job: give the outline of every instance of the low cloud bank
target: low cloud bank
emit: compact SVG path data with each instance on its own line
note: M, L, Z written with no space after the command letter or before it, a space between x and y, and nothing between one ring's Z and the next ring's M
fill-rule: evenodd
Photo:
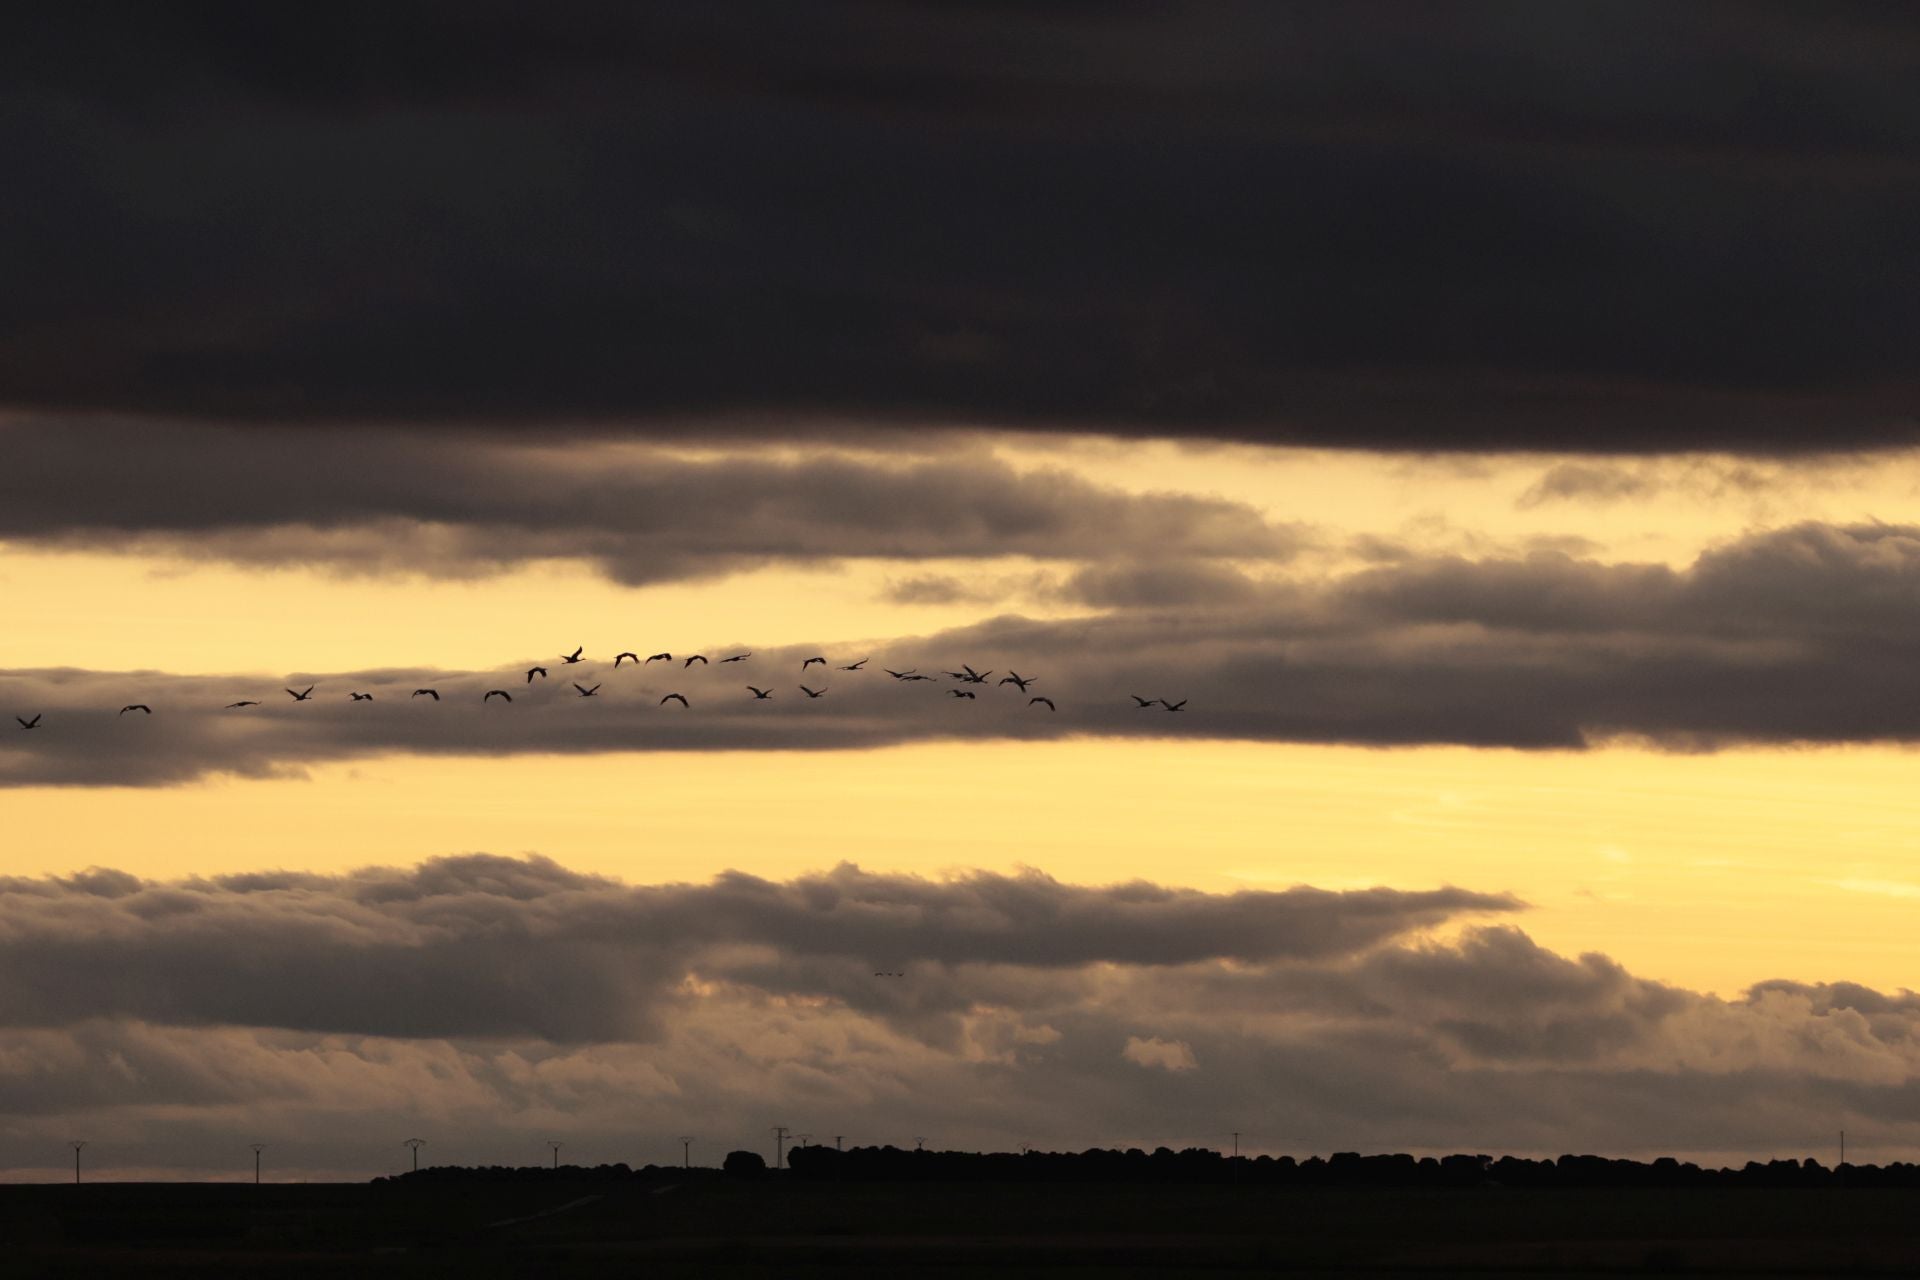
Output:
M88 1134L108 1163L218 1167L237 1133L274 1143L282 1166L392 1172L402 1136L427 1136L437 1161L516 1164L557 1136L583 1161L665 1159L673 1134L699 1133L714 1157L781 1124L873 1142L988 1147L1217 1144L1238 1128L1252 1150L1390 1149L1767 1155L1818 1150L1837 1126L1872 1136L1862 1158L1888 1159L1920 1149L1920 997L1837 983L1766 981L1729 1000L1638 977L1603 955L1557 956L1510 925L1475 922L1517 908L1511 897L1458 890L1208 894L1139 883L1094 888L983 872L935 881L842 868L781 883L730 873L703 885L629 886L536 860L471 856L330 877L279 872L157 883L110 872L0 883L0 932L10 984L0 1023L0 1164L32 1167L74 1132Z

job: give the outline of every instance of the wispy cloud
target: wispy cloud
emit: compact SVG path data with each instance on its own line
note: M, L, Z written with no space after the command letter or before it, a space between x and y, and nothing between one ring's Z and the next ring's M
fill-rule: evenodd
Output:
M1920 618L1920 529L1808 524L1751 535L1710 551L1684 569L1539 554L1519 559L1420 558L1325 580L1256 582L1226 570L1125 573L1082 581L1111 611L1050 621L1007 616L934 635L759 649L745 665L607 667L620 640L595 643L587 667L602 693L580 700L549 657L484 672L406 669L211 676L48 669L0 672L0 713L45 717L38 729L0 734L0 783L161 784L216 773L272 776L313 762L387 753L492 755L650 750L854 749L928 740L1057 739L1084 736L1399 744L1438 743L1564 749L1630 736L1689 751L1752 742L1910 741L1919 736L1920 678L1906 652ZM995 674L972 701L948 697L962 662ZM803 660L828 655L824 698L799 693ZM1000 679L1016 669L1057 705L1051 713ZM280 689L318 684L316 702L294 705ZM885 668L936 673L931 682L895 682ZM529 684L523 670L543 660L557 676ZM637 654L656 651L644 636L624 638ZM153 715L118 713L127 703L151 704ZM753 700L746 684L775 690L771 701ZM227 703L259 697L267 705L228 711ZM439 690L442 702L412 697L421 686ZM373 702L348 702L349 689L375 693ZM497 687L515 700L482 702ZM677 691L693 705L660 704ZM866 656L862 671L836 668Z

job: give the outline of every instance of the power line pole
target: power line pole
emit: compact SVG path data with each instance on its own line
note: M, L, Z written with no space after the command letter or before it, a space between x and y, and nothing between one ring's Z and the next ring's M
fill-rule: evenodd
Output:
M552 1151L552 1166L557 1172L558 1164L558 1154L564 1142L557 1140L549 1140L548 1143Z
M679 1138L683 1145L683 1169L690 1169L690 1144L694 1139L690 1136L683 1136Z
M1233 1141L1233 1157L1238 1159L1239 1153L1239 1145L1240 1131L1233 1131L1232 1135Z
M835 1135L834 1139L837 1152L843 1150L843 1141L844 1135Z
M923 1150L925 1139L924 1137L916 1136L914 1140L915 1142L915 1151Z
M266 1144L260 1143L254 1143L249 1145L255 1157L255 1171L254 1184L259 1185L261 1181L261 1154Z
M776 1138L776 1158L775 1169L783 1167L784 1155L784 1144L790 1130L785 1126L771 1126Z
M80 1185L81 1177L81 1171L80 1153L82 1148L89 1144L84 1140L72 1140L69 1145L73 1148L74 1155L74 1180L76 1185Z
M418 1161L420 1148L425 1144L425 1140L417 1137L405 1140L403 1145L411 1149L412 1157L412 1171L417 1173L419 1166Z

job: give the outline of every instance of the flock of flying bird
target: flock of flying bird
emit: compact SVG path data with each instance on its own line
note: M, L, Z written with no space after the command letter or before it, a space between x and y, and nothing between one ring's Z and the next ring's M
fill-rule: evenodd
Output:
M963 685L986 685L995 671L976 672L970 665L961 664L962 670L940 673ZM638 667L661 661L671 664L676 660L670 652L657 653L642 659L637 653L629 651L615 655L614 670L630 659ZM1130 694L1139 710L1159 706L1170 712L1182 711L1188 700L1149 699ZM901 682L938 681L938 676L920 673L914 667L901 672L882 668L890 677ZM1024 695L1037 679L1009 671L994 687L1012 684ZM560 657L562 667L586 663L583 645ZM497 698L511 704L514 696L506 689L489 689L480 699L484 704ZM535 665L525 672L526 685L550 677L546 666ZM316 686L310 684L305 690L284 689L295 702L312 701ZM29 717L14 716L22 731L40 727L44 712ZM572 681L577 697L596 697L603 686L598 682L590 687ZM690 703L684 694L670 691L659 700L659 706L673 701L690 710ZM772 700L773 690L746 684L753 701ZM1028 699L1028 706L1042 705L1050 712L1058 710L1052 698L1036 694ZM153 715L152 707L144 702L124 705L118 715L134 712ZM695 653L681 660L683 671L696 664L711 665L707 656ZM955 699L974 700L977 696L973 690L953 686L946 692ZM242 699L226 705L224 710L238 710L263 705L258 699ZM417 688L409 698L428 697L438 703L442 698L437 688ZM801 662L802 676L813 665L830 668L825 656L813 656ZM797 687L810 700L823 698L828 688L815 689L803 682ZM745 662L753 656L750 652L720 658L719 665ZM837 667L841 672L862 672L870 658ZM375 694L356 690L349 693L353 702L374 701Z

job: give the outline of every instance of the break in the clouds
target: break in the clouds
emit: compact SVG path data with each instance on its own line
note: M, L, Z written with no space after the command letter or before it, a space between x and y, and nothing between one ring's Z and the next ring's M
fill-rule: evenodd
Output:
M1919 107L1915 15L1888 6L1602 3L1087 5L856 4L573 4L526 9L348 3L312 11L220 4L54 7L12 27L0 58L0 150L15 199L0 209L0 402L55 413L102 410L297 422L323 420L684 434L940 422L1422 449L1802 451L1914 441Z
M653 750L853 749L928 740L1110 737L1576 748L1623 735L1690 750L1734 743L1920 740L1920 676L1909 651L1920 622L1920 529L1809 524L1751 535L1705 553L1689 566L1602 563L1549 552L1515 559L1416 558L1323 580L1260 583L1196 565L1084 574L1069 586L1108 611L1047 621L1007 616L937 635L778 648L711 648L698 666L672 636L594 637L587 661L569 667L544 654L489 672L378 669L332 674L193 676L44 669L0 672L0 711L43 722L0 735L0 783L160 784L219 772L267 776L316 762L387 753L495 755ZM619 648L680 654L669 662L611 664ZM294 703L282 688L318 685L313 702ZM990 675L983 685L955 680L964 663ZM1026 691L1002 682L1010 671L1033 683ZM532 660L552 674L528 680Z
M700 457L614 446L557 448L359 430L256 432L241 429L114 423L0 425L0 446L10 463L0 475L0 540L111 552L145 550L258 565L320 565L353 571L467 576L540 559L582 559L624 584L707 577L767 565L867 559L1046 557L1098 560L1146 556L1235 557L1284 561L1311 541L1307 529L1271 522L1246 504L1182 493L1128 494L1055 470L1020 470L977 449L957 447L918 459L857 457L816 450L789 457L727 455Z
M48 1161L38 1148L84 1131L103 1166L219 1168L238 1132L272 1141L278 1167L365 1173L390 1168L398 1137L422 1133L439 1161L519 1162L554 1137L588 1160L659 1160L668 1135L697 1132L708 1160L780 1123L870 1141L962 1146L1216 1144L1239 1128L1253 1149L1304 1153L1333 1147L1767 1155L1821 1141L1836 1124L1872 1131L1882 1153L1920 1144L1911 1106L1920 1069L1920 999L1841 983L1762 982L1727 1000L1639 978L1603 955L1557 956L1510 926L1474 922L1517 907L1507 896L1456 890L1206 894L1139 883L1099 888L979 873L938 881L841 869L782 883L726 874L705 885L630 886L538 861L465 857L333 876L281 873L153 883L110 871L0 885L10 986L0 1021L0 1158L18 1168Z

